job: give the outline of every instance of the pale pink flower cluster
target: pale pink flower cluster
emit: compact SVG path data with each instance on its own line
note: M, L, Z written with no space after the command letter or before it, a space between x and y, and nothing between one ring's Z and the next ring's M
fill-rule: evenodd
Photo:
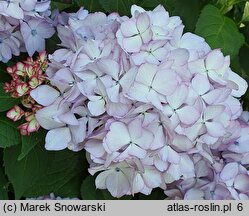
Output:
M249 199L249 174L246 168L249 163L249 113L243 112L239 99L247 89L247 82L231 70L229 56L224 57L219 49L211 50L203 38L191 33L183 33L183 25L180 17L170 17L167 11L160 5L152 11L147 11L133 4L131 10L132 18L122 17L115 13L108 15L100 12L90 13L82 9L74 14L65 14L58 31L62 48L50 55L50 65L47 72L51 85L43 85L32 91L31 96L45 108L38 111L36 117L40 125L48 130L45 147L49 150L60 150L68 148L74 151L85 149L90 166L89 171L92 175L97 173L96 186L101 189L108 189L114 197L139 193L150 194L153 188L160 187L170 199Z
M49 17L51 13L50 10L50 0L0 0L0 62L8 62L12 57L12 55L18 56L22 52L28 52L29 56L32 56L36 51L41 52L45 50L45 39L50 38L55 32L52 21Z

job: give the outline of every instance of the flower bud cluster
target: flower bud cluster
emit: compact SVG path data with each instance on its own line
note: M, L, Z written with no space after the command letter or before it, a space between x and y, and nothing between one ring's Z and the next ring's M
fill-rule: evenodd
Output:
M30 92L37 87L45 82L46 80L45 72L48 66L47 55L45 51L40 53L35 61L29 57L26 61L20 62L13 66L7 68L7 72L11 75L12 79L9 83L7 81L4 85L4 89L6 93L10 93L11 97L16 98L20 98L21 102L21 106L25 109L23 110L20 106L16 105L11 109L7 113L7 117L13 121L17 121L24 117L26 122L22 124L18 127L22 135L27 135L38 130L40 126L35 117L35 113L43 107L36 103L34 99L30 96Z

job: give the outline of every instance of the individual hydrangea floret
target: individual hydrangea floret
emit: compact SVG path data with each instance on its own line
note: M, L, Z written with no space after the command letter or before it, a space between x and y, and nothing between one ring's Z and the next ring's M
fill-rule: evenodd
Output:
M40 52L45 50L45 39L50 38L54 33L54 28L52 20L48 17L51 15L50 9L50 5L51 1L49 0L37 1L39 0L14 0L8 1L4 0L0 0L0 61L7 63L12 57L12 55L18 56L22 52L28 52L29 56L33 55L35 51Z

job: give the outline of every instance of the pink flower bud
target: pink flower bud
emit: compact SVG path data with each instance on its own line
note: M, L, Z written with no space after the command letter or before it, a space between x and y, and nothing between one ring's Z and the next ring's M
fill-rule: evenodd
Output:
M19 83L16 89L16 90L18 94L18 96L22 96L28 93L29 89L29 87L27 83L21 83L20 85Z
M21 119L21 118L24 114L24 112L19 106L15 105L12 109L7 112L7 117L12 120L15 121L17 121Z

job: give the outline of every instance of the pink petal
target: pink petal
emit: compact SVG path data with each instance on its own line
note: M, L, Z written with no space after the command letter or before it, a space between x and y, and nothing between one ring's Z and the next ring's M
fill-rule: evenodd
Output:
M142 125L142 120L140 119L136 119L132 121L128 124L128 128L131 139L134 140L139 139L142 135L142 130L143 132Z
M224 63L225 59L222 53L219 49L215 49L217 50L213 50L207 55L206 62L206 68L209 69L217 69L221 67Z
M169 146L167 147L168 149L168 159L167 159L170 163L177 164L180 162L180 155Z
M221 123L217 122L207 122L205 123L208 133L213 137L218 137L225 136L223 135L227 132L226 131L224 127Z
M199 95L202 95L209 91L210 87L210 84L206 76L201 74L197 74L192 80L192 86L196 92L198 92Z
M11 2L9 3L8 4L8 5L6 9L6 13L12 17L17 19L20 20L18 19L22 20L24 17L24 15L23 10L22 10L17 2Z
M78 126L79 124L79 123L74 114L74 112L73 114L70 110L69 112L67 112L57 116L60 121L65 123L66 124L70 125L74 125Z
M187 86L183 85L180 85L172 94L167 97L168 102L173 109L177 109L178 108L184 103L187 98L188 94L188 90Z
M137 28L140 33L140 34L146 31L150 26L150 19L147 13L141 13L137 18L137 22L136 24Z
M50 86L46 85L42 85L40 86L39 86L35 89L30 92L31 97L35 100L40 104L44 106L48 106L52 104L60 95L60 93L55 89Z
M127 38L124 38L122 44L123 42L123 47L126 52L136 52L140 51L140 49L142 45L142 40L140 36L138 35L135 36Z
M126 194L130 191L130 182L129 182L127 177L121 171L117 171L107 176L106 181L106 186L108 190L111 194L113 197L117 197L118 198Z
M50 130L47 134L46 137L45 142L45 148L48 150L62 150L66 148L71 140L71 136L69 128L65 127L61 128L59 128Z
M144 63L146 64L144 64L139 67L137 75L135 81L136 79L136 82L143 84L149 87L150 86L155 75L157 70L157 66L152 64Z
M173 144L174 146L181 151L187 151L191 149L192 147L193 149L194 143L195 142L191 142L186 136L181 135L177 135L174 137Z
M236 90L232 90L232 95L235 97L240 97L245 94L246 90L247 90L248 86L247 82L241 77L237 74L231 71L230 70L228 79L234 82L238 85L239 88Z
M95 116L98 116L102 114L106 111L105 105L105 101L100 97L98 98L93 101L92 100L88 102L87 106L91 114Z
M159 186L161 185L162 181L162 177L160 173L161 172L159 172L155 169L151 168L147 168L146 170L145 168L145 172L142 176L146 185L150 188L160 187Z
M129 155L134 156L141 159L146 157L147 152L145 152L147 151L134 144L131 144L130 148L129 149Z
M118 150L123 146L129 143L131 140L128 129L127 128L125 124L121 122L115 122L110 125L110 130L107 134L104 140L104 145L105 149L109 152L113 152Z
M177 77L175 73L173 71L167 70L161 70L159 71L158 71L154 78L154 80L152 86L156 91L163 95L167 96L173 93L176 89L178 85Z
M195 123L199 118L200 116L200 114L194 107L190 106L184 106L184 107L178 110L177 111L178 116L181 122L185 124L189 124L188 125Z
M203 200L204 198L204 192L202 190L195 188L191 188L193 189L190 189L185 193L184 200Z
M211 105L213 106L208 106L204 111L204 120L209 120L214 118L218 116L224 111L225 107L222 105Z
M242 192L248 192L249 190L249 176L245 174L241 174L237 176L236 175L234 182L234 187Z
M136 25L135 20L132 19L128 20L124 22L123 21L120 27L121 33L122 33L124 37L132 37L134 35L138 34L138 31Z
M234 178L238 173L239 171L239 167L238 163L234 162L233 163L229 163L226 165L225 166L221 172L220 174L220 178L224 181L227 181Z

